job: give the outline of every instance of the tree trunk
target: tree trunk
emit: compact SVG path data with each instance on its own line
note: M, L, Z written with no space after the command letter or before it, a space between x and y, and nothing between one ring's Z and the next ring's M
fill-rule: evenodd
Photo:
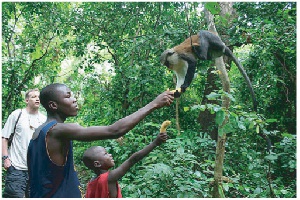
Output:
M223 192L222 181L223 164L225 152L226 134L221 134L223 135L217 135L216 158L215 162L214 177L214 181L212 193L212 197L217 198L225 197ZM215 64L219 72L219 76L221 80L222 84L222 87L225 92L230 93L230 84L228 76L223 59L223 57L220 57L215 59ZM217 33L217 31L214 22L214 17L211 13L206 10L205 9L205 14L207 22L208 28L209 30L214 32ZM231 9L232 11L232 3L222 3L222 5L220 5L221 9L222 9L221 14L225 15L225 13L230 12ZM226 114L230 104L230 100L229 98L224 96L222 102L222 106L225 110ZM218 127L218 129L222 128L228 121L228 116L226 115L224 120L222 124ZM210 135L216 134L215 132Z
M207 132L213 140L217 141L218 135L218 129L214 122L216 120L214 120L216 115L211 113L207 108L199 113L197 121L200 123L202 131ZM215 70L216 69L212 66L208 68L206 77L205 88L203 94L203 98L201 104L201 105L212 104L217 104L217 100L210 100L205 96L208 95L213 91L217 91L220 89L216 83L217 78L218 78L216 74L211 72Z

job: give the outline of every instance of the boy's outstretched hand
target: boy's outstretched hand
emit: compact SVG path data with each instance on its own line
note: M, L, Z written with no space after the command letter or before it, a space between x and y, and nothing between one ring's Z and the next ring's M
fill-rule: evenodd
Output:
M168 90L164 92L156 97L152 102L152 104L153 102L156 108L160 108L164 106L170 106L172 103L174 99L174 93Z
M164 133L159 133L157 137L154 141L154 143L158 146L162 144L164 141L165 143L168 138L168 136L166 132L162 132Z

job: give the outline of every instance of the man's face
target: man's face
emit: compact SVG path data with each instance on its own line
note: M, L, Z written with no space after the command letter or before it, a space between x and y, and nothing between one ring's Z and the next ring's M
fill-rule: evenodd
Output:
M40 93L39 91L33 91L28 94L28 98L26 99L25 99L27 106L31 108L32 109L38 109L40 105L40 101L39 97Z

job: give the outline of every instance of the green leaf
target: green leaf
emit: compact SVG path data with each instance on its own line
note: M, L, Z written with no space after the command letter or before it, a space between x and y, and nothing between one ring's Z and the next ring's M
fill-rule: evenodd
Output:
M266 119L267 124L268 123L277 122L277 119Z
M278 158L278 156L276 155L271 155L273 154L266 156L265 155L265 159L272 161L279 159Z
M294 135L287 133L283 133L282 136L285 137L290 138L294 138Z
M221 198L225 198L225 196L223 190L222 185L218 185L218 188L219 194Z
M190 110L190 107L184 107L184 112L186 112Z
M214 92L212 92L208 95L205 96L209 99L207 100L214 100L218 99L221 95Z
M216 118L215 119L217 124L220 125L222 124L225 118L225 112L222 110L218 110L220 111L216 112Z
M254 190L254 194L261 194L259 193L263 192L262 188L258 187Z
M184 152L184 148L180 147L181 148L178 148L176 152L178 153L176 154L183 154Z
M214 15L219 14L220 10L220 7L218 3L214 2L208 2L204 4L204 7Z
M253 129L255 124L252 120L249 125L249 129Z
M206 105L201 105L200 107L200 111L204 111L206 109Z
M218 130L218 134L221 138L225 133L225 132L224 128L219 128Z
M283 194L287 194L288 192L289 191L283 189L279 191Z
M229 188L229 185L227 183L223 183L223 187L226 192L228 192Z
M238 121L238 127L243 130L246 130L246 127L242 121Z
M32 60L35 60L41 57L42 56L42 52L40 47L38 47L40 46L36 47L35 51L32 53L31 52L31 56L30 54Z

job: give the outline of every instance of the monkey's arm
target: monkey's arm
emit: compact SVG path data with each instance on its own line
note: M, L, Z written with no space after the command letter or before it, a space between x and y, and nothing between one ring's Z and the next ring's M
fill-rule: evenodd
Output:
M196 70L196 60L188 59L184 59L187 61L188 67L187 72L185 76L184 82L181 86L181 91L182 93L185 92L186 88L189 87L194 77L194 74Z

